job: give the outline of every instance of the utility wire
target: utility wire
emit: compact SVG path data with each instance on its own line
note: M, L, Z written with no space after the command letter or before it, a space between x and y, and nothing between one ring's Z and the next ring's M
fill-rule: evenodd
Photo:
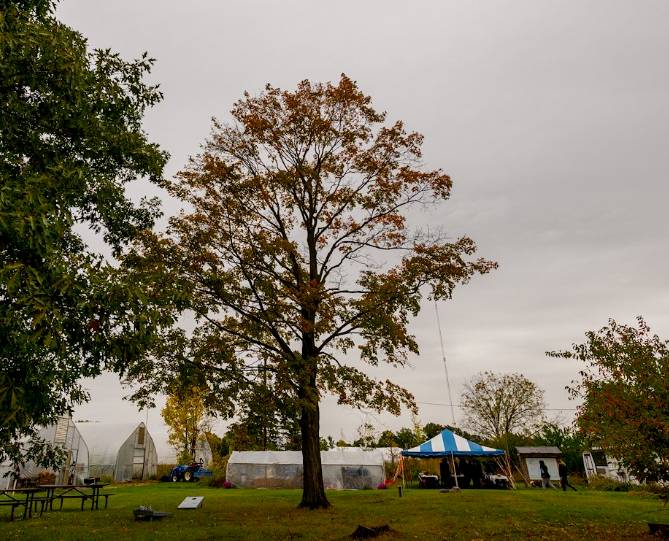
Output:
M429 405L442 406L453 408L455 407L463 409L465 407L461 404L445 403L429 402L421 401L416 401L417 404ZM546 411L576 411L578 408L542 408Z

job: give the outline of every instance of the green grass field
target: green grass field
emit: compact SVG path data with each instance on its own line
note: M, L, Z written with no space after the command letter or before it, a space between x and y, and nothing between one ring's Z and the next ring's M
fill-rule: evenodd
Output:
M64 511L45 512L42 517L10 522L7 508L0 509L0 539L17 540L44 539L53 540L78 540L111 539L126 541L139 539L180 540L225 539L298 539L302 540L343 539L350 535L360 523L369 527L388 523L394 531L381 539L477 540L490 539L583 540L653 539L647 532L646 520L669 522L669 511L656 496L639 492L622 493L590 491L566 492L521 489L514 491L464 491L460 493L441 493L435 490L407 490L401 499L396 489L360 491L329 491L328 496L334 507L325 511L297 510L300 492L295 490L256 490L211 488L192 484L155 484L107 487L114 493L108 510L80 511L75 502L66 502ZM175 513L161 522L134 522L132 510L139 505L149 505L156 509ZM177 512L176 506L187 495L205 496L203 509Z

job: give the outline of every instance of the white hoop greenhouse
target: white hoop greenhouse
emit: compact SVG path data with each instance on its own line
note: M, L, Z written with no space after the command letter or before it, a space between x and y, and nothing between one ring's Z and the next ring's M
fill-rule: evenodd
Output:
M236 486L260 488L301 488L303 483L303 464L301 451L235 451L231 454L227 467L226 478ZM332 489L354 489L375 488L384 481L384 466L383 455L380 451L358 448L339 448L321 452L322 469L325 488Z
M133 479L140 479L144 480L156 475L158 459L155 445L152 438L143 422L136 424L110 424L91 422L79 422L75 424L85 438L89 448L89 477L109 477L117 481L129 481Z
M38 437L48 443L61 447L65 452L65 462L59 470L48 470L32 462L26 463L18 472L19 478L35 480L43 472L48 472L55 475L54 481L59 484L80 483L88 476L89 452L86 442L70 417L64 416L58 418L58 423L39 429ZM11 464L5 463L0 466L0 489L8 488L14 481L14 475L4 476L6 472L11 471Z

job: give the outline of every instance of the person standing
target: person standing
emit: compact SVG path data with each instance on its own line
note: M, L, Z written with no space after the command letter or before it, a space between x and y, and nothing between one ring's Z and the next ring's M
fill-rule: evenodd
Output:
M461 489L469 488L470 484L471 476L471 463L469 459L465 459L460 462L462 478L459 484Z
M547 467L543 460L540 460L539 463L540 472L542 484L543 489L550 487L556 489L556 488L550 481L550 475Z
M440 466L440 480L442 488L451 488L452 485L450 481L450 474L448 460L445 456L441 461Z
M481 489L481 482L483 477L483 473L482 466L480 461L475 459L472 464L472 472L471 476L472 476L473 487L477 489Z
M569 483L568 476L568 470L564 461L561 458L558 464L558 471L559 473L561 486L563 491L566 491L566 487L570 487L572 490L577 491L577 489Z

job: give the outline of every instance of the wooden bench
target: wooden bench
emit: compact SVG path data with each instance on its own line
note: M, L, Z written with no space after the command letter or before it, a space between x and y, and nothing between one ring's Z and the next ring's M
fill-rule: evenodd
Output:
M53 504L55 500L60 500L60 510L63 510L64 501L72 499L81 501L81 510L83 511L86 503L90 501L90 509L94 510L98 509L100 497L105 497L105 508L107 507L109 498L112 494L102 494L100 490L108 484L105 483L93 483L86 485L62 485L58 484L41 485L35 490L46 491L47 506L49 510L53 510Z
M4 500L0 502L0 506L11 506L11 511L10 520L13 521L14 519L14 515L16 507L24 507L24 519L27 513L26 505L26 501L8 501Z
M105 503L104 507L106 510L108 503L108 498L116 494L112 493L107 493L105 494L101 494L98 496L106 498L105 499Z
M46 508L48 508L52 500L51 498L44 496L33 496L32 501L31 499L31 504L33 504L34 511L37 512L39 504L39 508L40 506L39 512L39 516L41 516Z
M15 511L17 507L23 507L23 517L24 519L32 517L33 502L36 498L36 494L42 491L40 489L33 487L25 487L23 488L18 488L4 489L0 490L0 506L11 506L11 513L10 520L14 520Z
M85 502L88 500L93 500L93 495L66 495L56 496L52 499L60 499L60 508L62 511L64 499L81 499L81 510L83 511ZM99 494L98 499L104 497L105 502L104 506L105 510L108 506L108 501L109 497L113 496L113 493L108 493L104 494Z
M60 499L60 511L63 507L64 499L81 499L81 509L83 512L85 501L93 498L89 495L75 494L68 495L66 494L64 495L55 495L51 500Z

